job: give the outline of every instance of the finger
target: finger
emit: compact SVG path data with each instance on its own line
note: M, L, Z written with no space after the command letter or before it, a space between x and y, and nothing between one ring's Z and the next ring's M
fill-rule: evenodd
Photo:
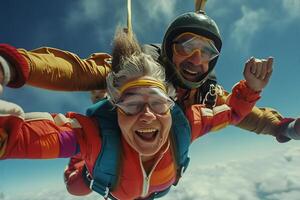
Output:
M251 69L254 62L254 57L252 57L248 60L247 60L245 65L244 72L244 76L247 74L251 74L252 73Z
M272 72L273 70L273 66L274 58L273 57L269 57L267 61L267 69L268 73Z
M266 82L268 82L272 74L272 70L271 72L268 72L265 77L264 80Z
M270 77L272 74L273 70L273 66L274 58L273 57L269 57L267 61L267 74L265 78L263 79L267 81L268 81Z
M250 66L250 70L252 74L255 74L256 70L254 66L255 58L253 57L252 56L249 62Z
M264 80L268 72L268 65L267 67L268 64L266 59L262 59L262 66L261 73L259 77L261 80Z
M254 60L256 61L255 64L255 69L256 67L255 74L256 78L259 78L261 74L262 68L262 61L259 59Z

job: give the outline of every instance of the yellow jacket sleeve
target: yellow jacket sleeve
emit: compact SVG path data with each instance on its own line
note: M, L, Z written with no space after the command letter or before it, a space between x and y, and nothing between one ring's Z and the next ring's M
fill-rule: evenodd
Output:
M259 134L263 134L277 136L280 129L281 128L280 123L283 118L281 114L277 111L275 109L269 108L259 108L255 106L254 106L251 112L238 124L236 126L245 130L251 131L256 133ZM223 104L226 100L229 94L224 90L222 88L222 91L219 91L218 94L217 105Z
M45 47L29 51L22 49L18 49L18 52L25 58L29 65L30 70L28 79L26 83L32 86L53 90L70 91L87 91L106 88L105 79L110 70L111 56L105 53L100 53L92 54L88 59L82 59L72 53L53 48Z
M254 107L252 110L237 126L243 129L248 130L254 132L258 134L265 134L270 135L277 136L279 131L280 131L280 127L279 124L283 118L278 111L275 110L271 108L262 108Z

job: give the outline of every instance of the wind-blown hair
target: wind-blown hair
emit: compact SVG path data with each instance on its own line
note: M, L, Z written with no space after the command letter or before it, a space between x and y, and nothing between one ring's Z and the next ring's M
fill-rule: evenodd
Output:
M164 68L149 55L143 53L139 44L134 35L131 36L123 31L122 29L118 28L116 31L113 43L113 49L112 72L109 73L106 79L107 86L108 98L113 104L117 102L120 97L120 93L118 89L127 82L134 79L144 76L150 77L160 82L165 83L170 97L175 97L175 90L172 86L168 86L165 81L165 72Z

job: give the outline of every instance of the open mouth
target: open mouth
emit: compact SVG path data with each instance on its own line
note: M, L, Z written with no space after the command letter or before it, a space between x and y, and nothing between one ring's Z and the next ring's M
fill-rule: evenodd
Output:
M181 74L182 74L184 78L190 81L197 81L198 77L202 74L201 72L190 70L192 69L185 68L181 70Z
M156 129L152 129L153 128L149 129L140 129L135 131L136 135L142 140L144 141L151 142L155 140L157 136L159 131Z
M189 75L195 76L200 73L198 72L187 69L183 69L183 72Z

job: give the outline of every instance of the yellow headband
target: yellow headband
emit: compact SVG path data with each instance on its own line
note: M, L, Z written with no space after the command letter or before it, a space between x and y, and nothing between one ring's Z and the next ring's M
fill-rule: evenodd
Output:
M141 80L137 80L129 82L122 86L119 90L121 94L126 90L129 88L133 87L142 86L152 86L157 87L161 89L166 93L167 93L167 90L164 84L160 82L148 79L139 79Z

